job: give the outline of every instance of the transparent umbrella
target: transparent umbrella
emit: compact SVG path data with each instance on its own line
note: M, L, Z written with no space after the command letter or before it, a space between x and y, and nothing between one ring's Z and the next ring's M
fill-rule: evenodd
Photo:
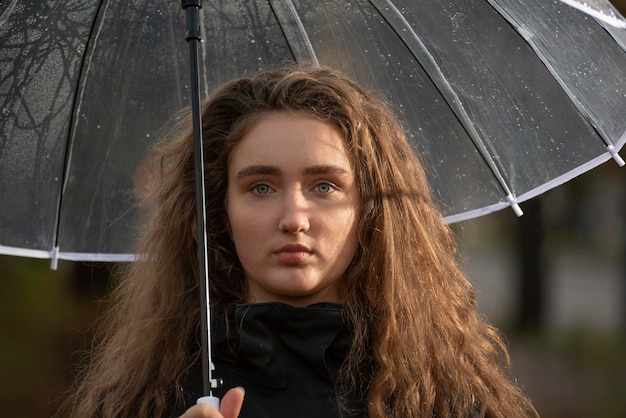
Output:
M525 201L612 158L621 163L618 152L626 140L626 74L625 31L561 2L541 0L317 0L233 0L205 2L201 10L200 84L202 97L218 84L237 75L280 64L307 61L337 67L386 97L405 124L412 144L425 165L437 199L447 222L469 219ZM142 185L142 161L147 149L171 114L190 103L190 97L184 15L179 3L168 0L87 0L62 2L39 0L28 4L14 0L0 4L0 252L36 257L111 261L132 259L132 238L141 214L135 207L133 195ZM625 20L605 1L593 1L597 16L611 12L618 23Z

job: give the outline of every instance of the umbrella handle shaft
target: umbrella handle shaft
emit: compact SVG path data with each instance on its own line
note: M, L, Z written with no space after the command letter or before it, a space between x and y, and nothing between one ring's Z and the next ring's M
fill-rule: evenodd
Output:
M196 179L197 235L200 290L201 296L201 316L202 342L203 376L203 388L204 394L211 398L214 382L210 365L212 365L210 334L209 275L208 258L208 249L206 233L206 204L204 174L204 165L199 78L198 44L201 40L199 28L198 11L201 6L201 0L182 0L182 7L187 13L187 29L186 40L189 44L190 66L192 113L195 161Z

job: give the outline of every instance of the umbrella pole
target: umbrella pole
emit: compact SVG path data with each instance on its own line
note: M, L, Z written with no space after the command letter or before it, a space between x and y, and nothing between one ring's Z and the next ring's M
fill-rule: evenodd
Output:
M187 27L186 40L189 44L190 62L191 90L192 111L196 183L197 230L199 273L201 300L201 321L202 339L203 389L204 396L197 401L207 403L219 407L219 400L212 396L212 389L217 387L217 381L212 378L212 365L210 334L209 277L207 240L205 227L206 223L206 205L204 171L204 165L199 78L198 44L201 40L199 28L198 11L201 7L201 0L182 0L182 8L187 12Z

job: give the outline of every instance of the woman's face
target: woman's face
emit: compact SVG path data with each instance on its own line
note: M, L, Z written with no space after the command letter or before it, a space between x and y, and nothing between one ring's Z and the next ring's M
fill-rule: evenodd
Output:
M338 302L338 286L357 249L357 208L359 201L357 187L343 137L334 126L313 118L284 112L265 115L256 122L235 148L230 157L228 171L227 212L234 243L248 283L250 303L277 301L297 306L305 306L318 302Z

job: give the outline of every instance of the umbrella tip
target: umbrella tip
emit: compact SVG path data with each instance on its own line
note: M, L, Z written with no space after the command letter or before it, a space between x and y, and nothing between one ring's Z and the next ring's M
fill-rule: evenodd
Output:
M520 217L523 215L523 212L517 201L516 197L512 194L506 195L506 199L509 204L517 216Z
M56 271L58 267L59 251L59 247L57 246L52 250L51 259L51 267L50 265L51 270L55 270Z
M619 154L618 152L612 144L610 144L606 147L608 152L611 156L617 163L620 167L622 167L626 164L625 162Z

